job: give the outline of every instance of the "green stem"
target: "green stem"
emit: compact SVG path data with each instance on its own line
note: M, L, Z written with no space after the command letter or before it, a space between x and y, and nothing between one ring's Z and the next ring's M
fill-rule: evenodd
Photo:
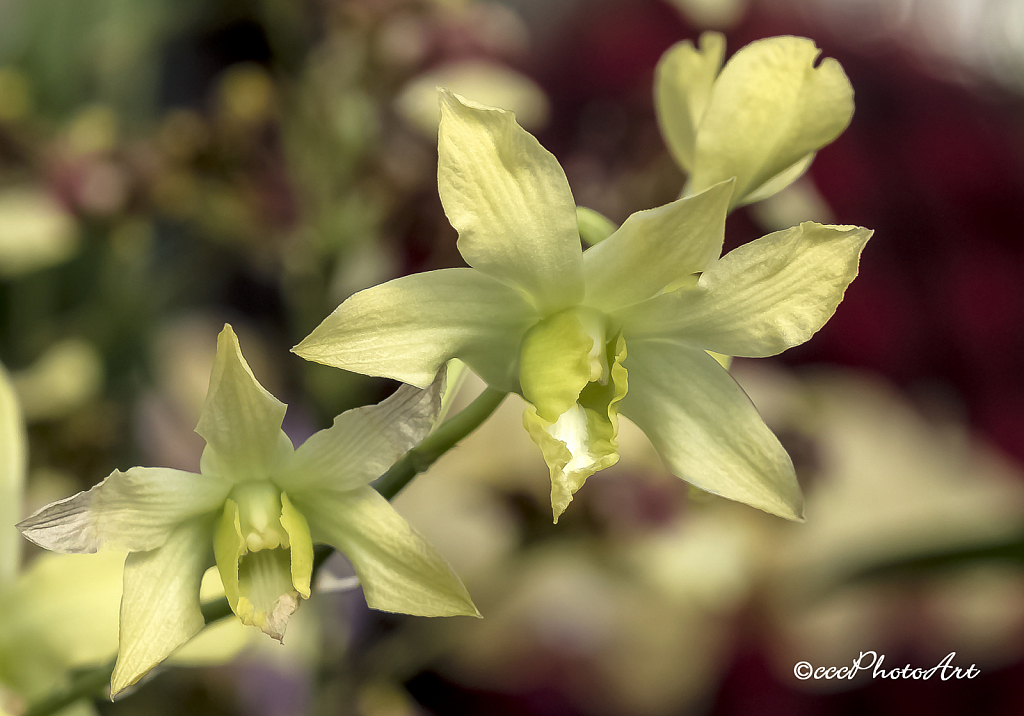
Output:
M465 409L442 425L391 467L374 485L378 492L390 501L418 474L426 470L439 458L482 424L505 398L507 394L488 388ZM22 716L50 716L81 698L97 694L109 683L114 666L113 662L79 673L67 689L53 693L33 704ZM232 612L225 597L202 605L202 613L207 625L231 616ZM326 545L318 545L315 555L314 575L334 550Z
M71 685L65 690L53 693L32 705L22 716L49 716L58 712L81 698L93 695L98 698L100 693L109 683L116 661L112 661L107 664L80 672L72 681ZM202 604L201 609L207 626L230 616L232 612L226 598L222 597L213 601Z
M444 423L397 462L373 484L375 489L384 497L390 501L418 474L426 470L439 458L477 428L491 415L507 395L502 392L488 387L468 406L454 417Z
M56 713L85 696L94 695L98 696L102 689L109 683L114 666L114 661L107 664L78 674L67 689L53 693L33 704L28 710L24 712L23 716L47 716Z

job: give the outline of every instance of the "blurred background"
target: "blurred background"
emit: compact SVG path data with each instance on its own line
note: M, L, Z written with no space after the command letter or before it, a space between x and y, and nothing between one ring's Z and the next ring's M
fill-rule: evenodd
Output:
M23 513L96 483L114 469L146 464L197 470L203 441L192 432L204 398L218 330L231 321L259 381L290 406L284 427L296 444L345 409L383 398L395 385L304 362L288 351L346 297L367 286L412 272L463 264L436 191L436 85L509 109L562 161L577 201L616 220L676 198L684 180L658 134L652 103L653 69L663 50L708 28L726 32L729 54L754 39L781 34L807 35L846 69L857 95L854 122L791 190L729 217L727 249L805 219L866 226L876 231L838 314L808 343L772 360L734 362L733 372L792 455L808 499L806 524L792 524L691 491L667 473L642 434L624 425L620 464L591 478L556 527L551 525L547 470L521 425L522 403L510 397L492 420L400 495L395 504L458 570L486 619L427 620L369 611L358 590L320 594L302 607L282 646L259 639L228 663L200 669L170 668L125 699L95 704L101 714L255 714L667 716L697 714L1024 714L1024 385L1019 376L1024 339L1024 3L1020 0L391 0L6 0L0 3L0 359L12 374L29 428L29 473ZM982 675L967 681L797 680L794 663L842 667L867 650L885 654L887 666L975 665Z

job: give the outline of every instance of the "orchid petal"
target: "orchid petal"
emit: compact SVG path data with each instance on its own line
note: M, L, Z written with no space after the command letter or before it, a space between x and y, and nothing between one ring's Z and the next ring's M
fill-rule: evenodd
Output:
M292 351L306 359L368 375L388 377L424 388L433 381L440 367L452 357L459 357L490 385L499 390L512 391L518 386L515 365L520 339L528 327L537 320L537 315L517 291L471 268L437 270L400 278L357 293L345 301Z
M268 478L281 453L282 437L281 425L287 408L259 384L242 354L235 334L230 325L226 325L218 337L217 352L206 399L196 430L206 441L208 448L204 458L203 473L214 471L235 482Z
M771 234L739 247L728 254L702 275L695 289L667 294L621 312L617 317L630 327L628 337L668 338L731 356L760 357L774 355L808 340L834 313L847 287L857 274L860 255L872 232L859 227L822 225L806 222L798 226Z
M190 518L217 510L230 490L230 484L215 477L166 468L135 467L125 472L115 471L101 482L89 490L48 505L20 523L18 528L26 538L44 548L66 553L91 553L103 548L121 549L134 552L152 550L162 545L180 522Z
M412 448L419 444L434 427L441 405L441 396L445 383L445 370L441 369L425 391L405 383L391 396L380 403L349 410L336 417L332 427L317 432L298 448L277 477L277 485L291 494L318 487L340 490L354 489L378 478Z
M532 404L544 420L553 422L576 402L582 390L592 380L601 376L600 358L604 348L604 327L599 324L600 317L594 312L577 310L562 311L538 323L525 334L520 347L520 382L524 398Z
M706 270L721 255L726 215L733 185L733 181L725 181L695 196L677 200L661 207L632 214L612 236L584 253L586 277L586 305L603 310L611 310L642 301L656 295L671 284L692 274Z
M215 559L224 589L225 596L233 612L237 613L239 594L239 561L246 552L246 543L240 523L238 503L231 499L227 499L214 531L214 549Z
M181 524L158 549L130 554L125 562L123 591L120 616L120 643L117 661L111 679L111 696L115 695L138 680L201 630L205 624L200 605L199 594L203 573L213 562L213 521L211 517L199 517Z
M447 563L394 509L388 502L368 485L345 493L318 492L292 496L293 503L306 517L313 532L314 541L328 543L340 550L351 562L361 582L367 603L373 609L424 616L479 615L466 589Z
M767 181L759 187L746 195L742 200L742 204L751 204L768 198L788 187L803 175L809 168L817 152L810 152L800 160Z
M516 123L513 113L467 102L447 90L440 90L442 117L439 132L438 188L447 216L459 233L458 248L471 267L525 292L541 312L552 312L578 303L583 293L582 254L574 201L565 175L556 158Z
M690 41L677 43L665 53L657 65L655 80L655 101L659 126L671 153L682 168L688 172L693 170L698 128L707 106L715 79L721 69L725 50L725 37L718 32L704 32L699 39L700 49L696 49Z
M779 441L763 422L749 399L728 373L707 353L670 342L644 340L629 342L629 355L625 363L629 376L629 389L621 404L621 411L646 434L674 474L702 489L788 519L801 520L802 497L791 460Z
M814 65L821 52L810 39L796 37L775 37L754 42L741 49L729 60L716 80L697 132L695 156L687 192L697 192L731 177L738 178L732 205L737 206L762 186L832 141L848 126L853 114L853 90L839 63L830 57Z
M21 539L13 526L21 515L22 493L26 467L26 439L23 419L19 403L6 370L0 364L0 586L13 580L19 568Z
M310 587L314 562L314 551L310 529L304 515L294 507L286 494L282 493L281 497L282 505L281 523L289 538L289 551L290 555L289 568L292 584L296 592L304 599L308 599L311 593Z

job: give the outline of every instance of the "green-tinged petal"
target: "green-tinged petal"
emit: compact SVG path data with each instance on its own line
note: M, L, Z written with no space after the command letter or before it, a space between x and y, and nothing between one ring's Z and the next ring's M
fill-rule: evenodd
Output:
M439 90L442 116L439 132L438 188L447 216L459 233L458 248L469 265L507 284L523 290L542 312L550 312L578 303L584 294L581 249L574 201L565 175L554 156L516 123L513 113L464 101L447 90Z
M609 378L604 382L589 382L575 401L553 421L544 419L533 405L528 405L523 417L525 427L533 440L540 448L550 472L553 517L556 522L587 478L598 471L615 464L618 460L618 404L627 393L627 373L622 364L626 356L625 341L620 336L608 347Z
M21 516L22 492L26 466L25 451L25 429L19 404L6 370L0 364L0 585L10 582L17 572L20 561L20 539L14 525Z
M730 368L732 361L733 356L730 356L712 351L707 351L709 355L717 361L721 366L727 370Z
M598 212L588 208L576 206L577 219L580 236L583 242L590 247L602 242L614 233L618 227L610 220Z
M732 356L761 357L774 355L808 340L834 313L847 287L857 274L860 255L872 231L858 227L821 225L807 221L799 226L771 234L742 246L729 253L701 276L696 289L661 296L616 315L628 328L627 338L634 336L664 337Z
M763 185L833 140L848 126L853 114L853 90L839 63L830 57L815 65L820 51L810 39L795 37L776 37L757 41L739 50L728 62L715 82L697 133L696 152L687 191L697 192L731 177L738 178L732 205L739 205Z
M310 586L314 557L313 546L310 529L304 516L294 508L286 493L282 493L281 497L282 503L281 523L289 537L290 571L292 585L302 598L308 599L310 595Z
M532 327L524 336L520 351L520 379L523 395L536 409L543 419L552 422L575 404L583 388L592 380L599 379L607 366L602 366L600 360L604 352L605 334L604 319L598 312L587 309L571 309L551 316Z
M586 305L605 310L611 310L642 301L656 295L671 284L708 268L720 256L724 237L724 228L733 182L728 180L695 196L680 199L658 208L635 213L607 240L584 253L586 280Z
M227 499L217 524L214 539L215 561L219 571L227 600L233 611L237 614L238 609L239 587L238 562L247 552L245 537L241 529L238 506L234 500Z
M441 392L440 406L434 424L438 425L445 421L458 395L467 382L471 372L462 360L455 358L447 362L444 374L444 382Z
M443 368L425 390L404 384L392 395L380 403L349 410L336 417L331 428L317 432L296 450L293 457L286 462L275 481L281 488L293 494L311 488L345 490L364 485L378 478L413 447L419 444L434 426L441 407L441 394L444 389L446 372Z
M765 425L747 396L714 358L702 351L662 341L630 341L626 367L629 372L629 390L622 402L622 413L643 430L674 474L706 491L745 503L788 519L802 519L802 496L790 458L775 436Z
M663 55L656 68L655 85L655 101L659 125L670 151L682 168L689 172L693 169L698 127L707 107L713 83L722 65L725 49L725 37L718 32L704 32L699 39L700 49L696 49L689 40L676 44Z
M120 643L117 662L111 680L111 696L115 695L138 680L201 630L205 623L200 607L199 592L203 574L212 562L213 523L211 518L201 517L181 524L158 549L130 554L125 563L123 592L120 615Z
M345 301L292 351L306 359L368 375L388 377L424 388L433 381L440 367L451 358L458 357L493 387L508 392L519 387L515 367L520 339L527 328L537 320L536 313L517 291L472 269L439 270L403 277L357 293Z
M367 603L373 609L424 616L479 615L465 587L444 559L371 487L365 486L346 493L315 493L293 497L293 502L308 520L315 541L328 543L340 550L351 562L361 582Z
M48 505L20 523L18 527L27 539L47 549L73 553L92 553L101 548L122 549L128 551L146 551L160 547L179 524L193 517L217 510L230 490L230 484L215 477L166 468L135 467L125 472L115 471L101 482L89 490Z
M196 430L205 440L215 460L211 462L210 455L204 455L204 473L215 462L215 470L228 479L235 481L266 479L274 468L281 454L282 435L281 426L287 408L259 384L241 353L237 338L230 325L226 325L218 337L218 348L205 403Z
M810 152L805 157L773 177L756 189L747 194L741 201L745 204L751 204L773 196L780 191L788 187L805 173L810 166L817 152Z

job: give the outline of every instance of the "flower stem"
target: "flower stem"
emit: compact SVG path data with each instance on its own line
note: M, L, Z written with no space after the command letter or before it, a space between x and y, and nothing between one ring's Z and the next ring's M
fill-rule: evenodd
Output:
M507 395L503 392L488 388L468 406L454 417L446 421L418 445L411 450L374 483L376 490L390 501L418 474L426 470L439 458L482 424L494 411ZM51 716L81 698L96 694L109 683L114 666L113 662L80 672L68 688L51 694L33 704L22 716ZM231 616L232 612L226 598L222 598L202 604L202 613L207 625ZM313 575L333 552L333 548L318 544L315 555Z
M102 689L108 685L114 668L114 660L108 664L78 673L72 680L71 685L66 689L52 693L32 705L29 709L24 712L23 716L47 716L58 712L85 696L94 695L98 696Z
M439 458L482 424L495 410L508 394L491 388L486 388L470 405L440 426L417 446L413 448L377 480L373 485L380 494L390 501L418 474L426 470Z

